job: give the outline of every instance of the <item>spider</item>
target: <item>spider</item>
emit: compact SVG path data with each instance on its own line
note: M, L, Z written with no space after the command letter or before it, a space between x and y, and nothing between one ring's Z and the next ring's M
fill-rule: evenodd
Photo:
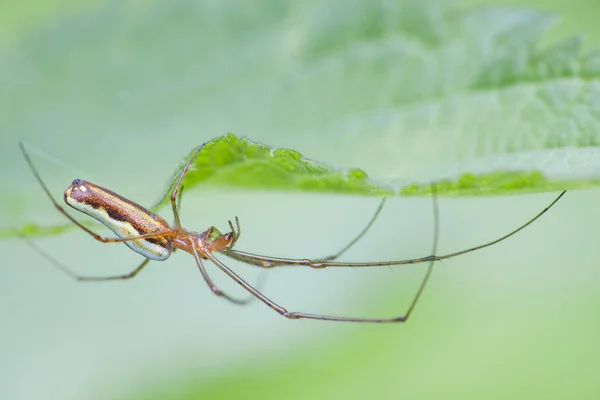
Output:
M107 189L80 179L75 179L64 193L64 200L69 206L94 218L114 232L118 237L110 238L99 235L71 216L53 197L30 158L24 145L20 143L21 150L36 179L57 210L77 226L98 241L105 243L123 242L133 250L146 258L129 274L99 277L79 276L31 244L55 265L78 281L100 281L130 279L136 276L151 260L162 261L167 259L175 249L179 249L191 254L204 279L213 293L237 304L243 304L248 301L234 298L217 288L206 271L203 260L209 260L252 295L281 315L291 319L306 319L351 322L406 322L418 301L432 272L434 262L468 253L491 246L507 239L530 225L556 204L566 191L561 192L546 208L516 229L497 239L474 247L443 255L436 255L438 230L438 211L434 185L432 186L435 230L432 254L421 258L393 261L355 262L335 262L337 258L365 234L383 207L383 200L370 222L350 243L339 252L331 256L313 260L274 257L254 254L238 250L234 247L241 234L239 219L235 216L235 225L229 220L230 232L223 234L213 226L199 233L182 228L178 211L178 200L182 190L182 183L185 175L204 145L199 146L179 174L170 196L170 201L175 222L172 226L163 219L145 208ZM406 312L401 316L390 318L367 318L331 316L289 311L266 296L239 276L214 254L221 254L245 263L264 268L283 266L302 266L319 269L329 267L362 267L391 266L429 262L427 270Z

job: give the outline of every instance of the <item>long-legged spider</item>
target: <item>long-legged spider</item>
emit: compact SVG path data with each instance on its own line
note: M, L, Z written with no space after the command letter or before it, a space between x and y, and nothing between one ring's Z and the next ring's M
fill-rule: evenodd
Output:
M254 254L233 249L241 233L239 219L235 217L235 225L229 220L230 232L223 234L213 226L200 233L185 230L181 225L177 204L183 178L204 145L199 146L182 170L171 193L170 200L174 218L174 227L167 223L163 218L107 189L76 178L64 193L64 200L69 206L98 220L114 232L118 238L108 238L99 235L72 217L53 197L32 162L24 146L20 143L21 150L35 177L57 210L77 226L97 240L104 243L123 242L133 250L145 257L144 261L128 274L102 277L78 276L52 258L46 255L49 260L79 281L102 281L134 278L151 260L164 261L176 248L192 254L205 281L213 292L235 303L242 304L246 301L233 298L216 287L203 265L203 260L209 260L252 295L280 314L291 319L307 319L354 322L404 322L408 319L425 287L433 268L433 262L464 254L491 246L507 239L531 224L547 211L564 195L564 191L539 213L516 229L497 239L474 247L440 256L436 255L438 228L437 198L433 195L435 233L431 255L421 258L393 261L359 262L339 262L333 261L361 237L370 226L381 209L383 202L365 229L347 246L335 255L316 260L273 257ZM264 268L283 266L304 266L314 268L337 267L361 267L390 266L429 262L428 267L419 287L406 312L401 316L390 318L364 318L331 316L289 311L270 299L243 279L213 254L219 253L243 262Z

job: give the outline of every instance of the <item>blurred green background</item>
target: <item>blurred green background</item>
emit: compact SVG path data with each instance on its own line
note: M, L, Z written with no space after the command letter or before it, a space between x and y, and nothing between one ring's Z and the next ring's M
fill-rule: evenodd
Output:
M0 399L38 399L363 398L367 397L425 399L436 398L593 399L600 393L599 288L597 233L599 190L572 192L546 217L507 243L439 264L410 322L403 325L365 325L286 320L259 303L237 308L210 294L189 255L177 254L165 263L154 263L133 281L102 284L77 284L65 277L18 239L0 241ZM345 10L347 1L252 2L232 1L80 2L68 1L9 2L0 4L0 215L3 226L18 226L29 220L48 225L61 221L33 179L17 148L19 139L38 149L33 158L56 196L76 177L86 178L148 206L159 198L172 171L193 146L228 131L273 145L293 148L312 158L346 167L361 167L376 177L391 178L436 161L444 151L412 138L409 147L374 139L383 127L379 120L361 121L362 137L343 135L352 118L329 119L360 106L361 97L350 98L344 87L372 87L377 96L364 99L385 102L389 87L370 70L361 75L360 66L341 64L316 43L311 54L302 53L314 34L301 23L309 16L326 32L329 24L349 35L321 40L339 47L373 33L373 26L355 27ZM281 256L324 256L341 247L364 225L377 205L377 198L201 189L184 195L182 218L186 226L200 231L213 224L224 229L227 220L238 214L244 227L240 249ZM424 266L368 270L324 271L282 269L270 272L265 292L290 310L361 316L389 316L403 313L419 283ZM551 201L552 194L481 199L440 199L442 253L488 241L515 227ZM393 199L369 235L346 255L351 260L410 258L428 254L431 244L431 202L427 199ZM101 245L77 231L35 242L83 274L121 273L139 264L139 257L124 246ZM499 5L529 8L557 13L562 19L542 37L545 44L579 33L585 34L587 50L600 45L597 1L505 1ZM311 57L323 59L313 74L333 70L324 90L316 77L312 85L299 86L296 65ZM236 286L211 267L215 279L224 290L243 295ZM254 268L231 262L231 266L252 281L256 275ZM458 7L478 7L489 2L463 0ZM400 152L378 156L396 145Z

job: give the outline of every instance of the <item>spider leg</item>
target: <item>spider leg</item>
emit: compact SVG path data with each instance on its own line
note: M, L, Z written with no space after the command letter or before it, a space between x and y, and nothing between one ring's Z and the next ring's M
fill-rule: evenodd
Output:
M23 237L24 241L32 248L58 269L75 280L82 281L100 281L123 280L134 278L147 264L150 260L149 258L145 258L140 265L130 272L122 275L106 276L84 276L76 274L73 270L57 260L44 251L27 238Z
M231 258L250 264L265 268L272 268L278 266L292 265L287 263L288 259L281 259L270 257L259 256L235 250L232 249L234 245L241 233L241 231L238 218L236 216L236 222L238 230L234 243L228 248L220 252ZM328 256L316 259L319 261L333 261L341 256L361 239L368 231L376 220L382 210L387 198L383 198L375 212L367 224L349 243L336 253ZM230 225L233 232L233 227L230 220Z
M222 297L231 302L238 305L245 305L250 303L254 298L252 295L244 299L235 298L229 295L218 288L214 283L208 274L205 268L196 248L191 240L189 243L195 260L198 267L205 281L213 293L218 296Z
M297 259L274 257L255 254L232 249L222 252L227 256L249 264L255 265L264 268L271 268L281 266L304 266L319 269L329 267L361 267L390 266L412 264L432 261L439 261L475 251L494 245L511 237L527 227L537 220L555 205L567 191L563 191L546 207L540 212L532 218L512 231L494 240L463 250L443 255L437 255L433 254L420 258L392 261L362 262L334 262L326 260Z

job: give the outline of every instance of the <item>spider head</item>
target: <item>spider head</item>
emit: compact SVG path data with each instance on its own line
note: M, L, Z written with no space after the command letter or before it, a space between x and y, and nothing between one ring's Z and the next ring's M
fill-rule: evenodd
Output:
M215 227L210 227L209 229L203 232L198 236L198 240L203 242L203 247L207 248L211 251L224 251L228 250L233 247L237 239L237 234L233 231L223 234Z

